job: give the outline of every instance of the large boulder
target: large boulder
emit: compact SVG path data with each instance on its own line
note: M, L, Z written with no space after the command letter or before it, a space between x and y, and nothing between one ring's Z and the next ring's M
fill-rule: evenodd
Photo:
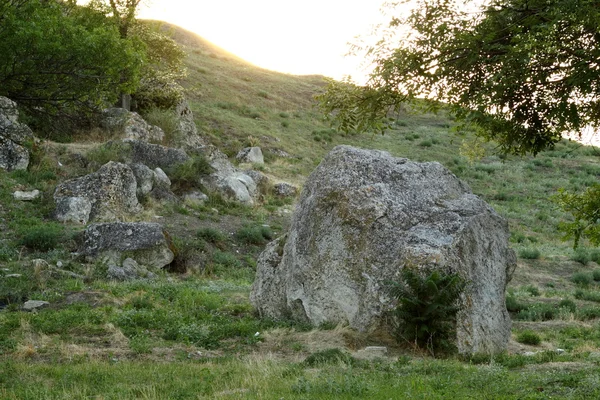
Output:
M236 159L243 163L264 164L264 158L260 147L246 147L238 152Z
M115 222L111 223L98 223L89 225L86 229L83 236L83 244L78 252L90 261L99 260L114 268L121 268L125 271L132 270L129 259L134 260L136 264L155 270L161 269L172 262L174 258L172 247L167 235L160 224L144 222L132 223ZM120 275L116 271L113 275ZM128 263L123 264L124 260Z
M152 169L159 167L164 170L168 170L186 162L190 158L184 150L172 148L156 144L149 143L142 140L127 139L122 142L114 142L116 146L123 145L127 147L127 156L130 161L134 163L140 163L145 165Z
M28 141L33 140L33 134L30 128L26 125L18 122L18 111L16 103L5 97L0 97L0 168L10 171L15 170L24 170L28 168L30 155L28 149L23 145Z
M75 222L85 224L89 221L117 221L131 215L136 214L142 210L136 195L137 189L137 182L133 171L128 165L111 161L100 168L97 172L81 177L65 181L58 185L54 193L56 207L55 216L59 221L68 222Z
M195 123L193 114L187 102L183 99L175 106L175 111L177 118L177 130L176 134L177 138L177 146L186 149L191 149L206 145L205 141L199 134Z
M505 288L516 265L516 257L508 245L508 223L480 198L472 194L468 186L438 163L416 163L405 159L391 157L387 152L362 150L344 146L335 147L306 181L287 237L270 244L258 260L257 277L252 289L251 300L263 316L303 320L318 325L325 322L346 323L361 331L388 329L384 323L387 312L395 305L385 289L387 281L399 281L401 269L406 265L436 266L444 270L459 273L470 282L462 298L462 308L457 317L457 346L461 353L487 352L493 353L505 350L510 336L511 323L505 304Z

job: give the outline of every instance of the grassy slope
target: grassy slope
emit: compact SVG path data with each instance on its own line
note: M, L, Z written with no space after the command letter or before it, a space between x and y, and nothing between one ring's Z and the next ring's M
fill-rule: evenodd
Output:
M598 289L591 277L578 285L570 281L572 274L594 269L569 260L572 254L568 244L560 241L555 226L562 216L548 199L560 187L578 189L597 180L600 173L599 152L568 141L537 157L503 159L493 154L493 145L486 145L488 155L473 163L461 155L461 146L473 142L472 133L451 133L452 121L442 115L402 114L393 131L384 136L339 136L329 129L314 106L313 95L323 89L323 79L317 76L299 77L259 69L187 32L174 28L173 34L188 49L188 78L183 82L200 131L232 157L244 145L259 143L268 159L263 171L275 179L301 184L326 153L338 143L387 150L393 154L421 161L439 161L452 170L510 221L513 247L522 254L537 248L542 255L536 260L520 259L519 267L509 291L510 307L515 319L514 334L533 329L544 340L537 347L511 342L511 352L540 351L535 357L512 355L469 360L433 360L407 349L341 329L308 331L308 327L256 319L247 300L253 265L262 243L242 230L269 222L277 235L286 223L276 216L278 203L267 203L253 208L235 207L212 198L209 207L158 209L170 231L190 249L189 260L206 266L201 274L163 276L154 282L112 283L96 278L94 268L70 260L68 239L49 251L31 252L16 244L27 232L51 226L46 219L53 186L69 174L56 166L56 158L67 166L69 158L60 147L47 154L27 173L2 174L0 193L4 242L0 248L0 293L5 296L51 300L53 306L37 313L18 312L16 302L0 313L0 398L278 398L396 398L400 392L411 398L598 398L598 367L593 355L600 350ZM358 348L382 344L390 345L390 356L380 362L336 361L321 366L300 363L307 355L328 347ZM23 259L40 257L54 264L61 259L65 268L86 278L67 278L28 266ZM46 197L34 204L13 202L10 195L15 188L46 188ZM572 299L576 308L557 304L563 299ZM558 347L568 350L561 356L552 351ZM22 273L21 278L6 278L8 273ZM292 157L280 157L279 150L287 152Z

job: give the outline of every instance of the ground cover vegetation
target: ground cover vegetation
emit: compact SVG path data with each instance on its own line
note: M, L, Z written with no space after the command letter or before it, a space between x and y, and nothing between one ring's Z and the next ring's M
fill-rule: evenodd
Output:
M600 173L600 150L563 139L535 156L504 155L494 143L478 142L476 128L453 129L460 123L444 109L437 113L421 112L418 105L405 105L394 114L386 135L342 134L330 128L316 107L312 97L326 88L321 76L298 77L261 70L179 28L163 26L185 48L187 76L179 80L203 135L232 157L244 145L261 145L267 162L258 168L270 178L301 184L322 157L338 143L379 149L420 161L438 161L445 165L510 221L511 243L521 257L505 299L513 320L513 337L507 354L464 358L451 354L436 360L427 352L390 338L370 338L344 327L313 327L287 321L273 321L257 318L248 300L257 258L265 242L285 233L292 204L267 192L260 203L251 207L228 202L213 194L203 206L169 206L145 204L152 218L159 216L176 246L176 261L153 281L114 282L105 280L105 266L84 264L69 255L76 249L79 228L52 222L52 193L58 181L90 172L103 163L120 155L90 141L61 144L49 141L33 145L32 163L27 171L0 172L0 397L10 399L119 398L297 398L301 399L396 398L399 393L409 398L595 398L599 396L600 318L598 256L585 234L576 253L556 229L570 215L550 200L561 187L572 193L596 182ZM181 187L194 184L188 176L207 167L196 159L178 172ZM15 189L39 189L44 195L33 202L16 202L11 195ZM388 346L388 354L379 358L366 357L358 351L369 345ZM19 306L28 299L46 300L52 304L35 312L23 312ZM71 156L74 151L88 155L89 163L82 164ZM42 258L50 267L30 262Z

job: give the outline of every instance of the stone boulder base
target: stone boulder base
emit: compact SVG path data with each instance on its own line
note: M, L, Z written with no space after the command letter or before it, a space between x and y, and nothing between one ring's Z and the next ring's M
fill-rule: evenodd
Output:
M509 232L507 222L482 200L471 193L469 187L438 163L417 163L404 159L391 157L387 152L362 150L338 145L323 161L308 179L300 197L288 235L268 245L258 261L257 277L252 289L251 300L263 316L301 320L318 325L324 323L346 323L362 332L389 328L383 323L385 314L395 305L385 289L386 282L399 279L402 267L410 264L436 266L445 271L458 272L471 282L462 299L462 309L457 318L457 345L461 353L495 353L505 350L510 336L511 323L505 304L505 288L516 265L516 257L508 245Z
M112 223L99 223L89 225L84 232L83 245L78 252L90 260L100 259L110 266L116 265L128 270L133 269L126 265L122 265L121 261L130 258L136 262L136 270L138 264L155 270L160 269L172 262L174 257L168 238L160 224L144 222L134 223L116 222ZM130 260L128 264L134 264Z
M55 190L54 195L56 206L55 216L59 221L80 223L85 224L89 221L117 221L128 215L136 214L142 210L136 195L137 183L134 173L128 165L111 161L103 166L96 172L82 177L69 180L59 184Z
M24 145L27 141L33 140L33 134L28 126L18 122L18 112L16 103L5 97L0 97L0 168L9 171L27 169L30 157L29 152Z

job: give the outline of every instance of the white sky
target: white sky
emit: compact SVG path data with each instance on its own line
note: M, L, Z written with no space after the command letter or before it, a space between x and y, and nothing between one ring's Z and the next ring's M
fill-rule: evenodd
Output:
M258 66L272 70L296 74L320 74L339 79L344 75L360 76L359 68L360 60L344 58L348 48L347 43L357 35L369 35L372 26L381 20L380 7L384 0L305 0L301 1L281 0L214 0L210 1L178 0L150 0L149 5L140 9L139 17L166 21L180 26L197 34L230 52Z

